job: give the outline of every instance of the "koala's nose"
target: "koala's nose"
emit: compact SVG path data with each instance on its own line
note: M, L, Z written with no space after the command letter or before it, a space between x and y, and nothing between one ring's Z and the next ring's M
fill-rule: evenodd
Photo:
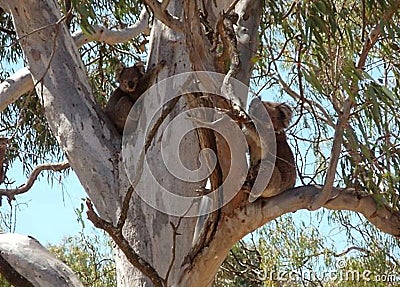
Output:
M136 85L136 82L134 81L128 81L128 85L129 89L135 89Z

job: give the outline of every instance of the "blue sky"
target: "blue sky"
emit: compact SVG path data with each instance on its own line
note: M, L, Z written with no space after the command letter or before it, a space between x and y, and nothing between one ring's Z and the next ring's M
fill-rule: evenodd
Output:
M83 188L80 184L74 172L71 170L68 176L62 179L60 183L54 181L53 185L48 184L46 173L41 173L46 176L40 175L34 185L27 193L17 196L13 204L13 208L16 213L16 219L15 232L32 236L39 240L42 244L50 243L55 244L60 243L64 237L76 235L81 231L88 233L93 232L93 224L86 219L86 214L82 214L85 221L85 227L82 231L82 224L78 222L78 217L75 211L83 203L82 198L86 198L86 194ZM22 170L22 164L15 162L6 175L12 180L15 180L15 187L19 186L25 183L27 179ZM8 202L4 198L2 202L3 204L0 208L1 216L5 217L10 210ZM11 71L16 71L24 66L21 60L17 63L5 67ZM0 188L5 188L3 184Z
M47 181L47 176L40 176L33 186L27 193L17 196L14 202L14 209L16 213L16 227L15 232L32 236L39 240L42 244L50 243L55 244L60 243L63 238L69 236L78 234L82 229L82 224L78 222L78 217L74 209L81 207L82 200L86 195L74 172L71 171L67 177L63 178L61 183L55 182L51 186ZM16 181L17 186L22 184L27 180L22 174L22 167L15 163L7 175ZM86 214L82 214L85 221L84 233L92 231L92 224L86 220ZM4 200L1 209L3 214L9 210L8 201Z
M93 232L92 223L87 220L85 212L82 216L85 221L85 228L83 229L82 223L78 222L78 216L75 209L80 207L86 194L83 188L80 184L74 172L70 171L69 175L64 178L60 177L61 182L54 181L52 185L48 183L46 173L42 176L40 176L31 189L27 193L17 196L13 205L16 216L15 232L32 236L39 240L43 244L59 244L64 237L76 235L81 231L88 233ZM22 165L15 162L7 174L10 179L15 180L15 185L20 186L26 182L26 177L22 172ZM305 211L296 213L295 218L307 220L309 213ZM6 200L3 200L2 213L9 211L9 206Z
M26 193L22 195L18 195L16 200L13 205L16 213L16 221L15 232L32 236L39 240L43 244L59 244L64 237L76 235L81 231L88 233L93 233L93 224L87 220L85 212L82 216L85 221L85 229L79 221L75 209L80 207L86 194L73 171L71 171L67 177L63 178L61 183L55 182L51 186L47 181L47 176L40 176L31 189ZM16 186L24 184L27 178L22 174L22 166L16 162L7 174L10 179L15 180ZM297 211L294 216L298 221L313 222L315 219L316 213L311 214L306 211ZM273 96L279 94L279 90L268 90L261 93L264 99L272 100ZM341 240L336 241L340 250L345 244L345 237L339 236L334 237ZM3 200L3 205L0 209L3 215L9 210L9 206L6 200ZM321 231L328 232L330 229L326 221L321 224ZM15 70L20 68L20 64L15 67Z

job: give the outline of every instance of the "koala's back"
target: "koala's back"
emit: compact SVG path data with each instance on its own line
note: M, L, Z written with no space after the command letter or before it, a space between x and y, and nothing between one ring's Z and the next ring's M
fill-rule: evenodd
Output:
M277 148L276 151L276 160L275 164L279 171L281 175L281 182L280 187L281 191L294 187L296 179L296 172L295 161L293 153L287 141L286 135L284 132L276 133L276 144Z
M291 188L295 185L296 175L296 170L294 156L288 143L284 129L288 127L292 116L292 111L290 107L284 103L266 102L262 102L255 100L250 104L249 113L258 121L262 123L268 124L268 115L275 132L276 146L276 159L272 177L266 189L261 196L266 197L274 196L287 189ZM260 142L261 139L254 136L249 142L251 157L251 164L254 165L268 152L262 152L263 149L268 149L268 142L264 143L264 144Z
M285 190L291 188L295 185L296 176L296 172L294 156L292 151L287 141L286 134L284 130L289 126L290 121L292 117L292 110L287 104L281 103L267 102L263 102L264 105L270 117L273 126L275 131L276 143L276 166L281 174L281 190Z
M112 94L105 108L105 112L112 121L119 132L122 133L124 128L125 122L134 103L133 103L128 94L118 87Z

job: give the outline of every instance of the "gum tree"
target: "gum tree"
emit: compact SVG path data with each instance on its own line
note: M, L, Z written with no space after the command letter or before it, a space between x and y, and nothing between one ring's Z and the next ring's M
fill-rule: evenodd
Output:
M400 225L398 209L398 71L398 17L399 1L352 2L340 1L260 1L256 0L214 1L183 0L143 1L144 8L134 1L117 1L93 3L86 1L64 1L1 0L2 63L6 64L23 59L27 66L11 75L1 74L4 79L0 87L0 105L2 113L1 165L6 166L19 158L32 173L26 185L11 189L6 168L2 168L0 181L6 186L0 193L10 202L21 193L28 191L40 171L72 168L88 195L87 214L95 226L105 230L115 242L118 286L208 286L231 247L245 235L281 215L301 209L317 210L321 207L333 210L349 210L357 212L382 231L398 238ZM297 187L270 198L249 201L247 192L254 182L226 181L230 171L248 171L242 164L246 149L222 138L221 131L230 131L231 126L222 121L215 130L217 122L199 121L199 115L181 121L171 130L167 124L185 110L199 107L213 109L218 117L225 114L237 122L249 120L244 112L247 94L238 100L234 78L248 86L253 75L254 84L269 92L264 98L273 101L272 91L281 93L296 106L296 116L288 133L296 155L298 176ZM185 78L187 82L179 83L183 95L169 99L152 120L136 122L124 138L118 133L102 109L114 83L112 72L116 57L131 60L144 51L147 55L147 67L165 60L165 66L158 76L160 86L163 79L193 70L222 73L222 81L213 82L213 77ZM48 254L32 239L19 236L1 235L2 273L17 286L53 284L59 278L71 286L80 286L73 274L46 273L46 283L38 279L41 268L34 269L26 254ZM197 202L176 214L162 212L147 204L137 193L139 179L148 197L161 206L168 207L172 202L165 199L164 189L180 196L191 197L214 190L218 195L212 204L219 207L206 217L194 241L196 218L191 216L197 209ZM181 179L162 162L176 158L178 153L182 168L201 172L202 164L214 167L208 176L193 180ZM178 81L157 88L156 97L147 97L139 113L143 113L162 102ZM215 92L185 89L188 82L203 83L214 84ZM140 149L122 149L135 142L147 124L147 131ZM178 140L179 149L163 153L163 145L176 146L176 131L189 131ZM126 160L137 157L137 161L128 161L135 172L133 178L126 170ZM221 208L220 199L233 192L235 197ZM51 164L42 160L64 157L66 162ZM206 149L214 152L214 157L198 153ZM200 122L210 129L191 129ZM58 266L59 262L48 260L48 266ZM145 158L151 170L143 170ZM149 33L147 44L141 33ZM216 97L220 90L226 98Z

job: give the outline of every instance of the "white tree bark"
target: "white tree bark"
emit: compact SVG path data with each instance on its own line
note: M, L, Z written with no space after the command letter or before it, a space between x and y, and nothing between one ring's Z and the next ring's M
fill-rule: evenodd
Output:
M167 286L171 286L176 280L183 260L190 250L195 223L195 218L183 218L180 223L174 243L174 232L170 223L176 226L179 218L168 215L158 211L144 203L138 196L133 196L132 205L124 233L139 254L155 267L161 277L165 279L169 271ZM148 65L164 60L166 61L166 69L159 78L164 78L172 75L190 71L191 69L184 41L183 34L173 31L156 21L153 26L150 43L151 51ZM183 182L171 174L164 168L156 168L152 174L145 173L141 176L145 179L155 177L166 189L178 194L188 196L196 196L195 191L200 185ZM118 286L151 286L150 282L126 260L125 256L119 252L117 258ZM193 133L188 135L180 145L180 158L184 160L187 168L198 169L198 147L197 139ZM164 165L160 161L161 157L160 142L175 142L176 136L173 132L163 134L166 125L162 124L154 140L154 144L148 154L148 161L154 165ZM144 189L157 194L161 192L157 183L148 182ZM184 105L183 101L179 101L178 105L167 121L173 118ZM156 106L164 100L160 99L154 99ZM180 126L181 130L187 130L192 127ZM175 14L181 13L179 9L175 10L171 9ZM178 160L178 155L173 156Z
M63 23L58 23L61 17L58 7L51 1L7 1L7 6L11 12L20 43L28 60L36 90L40 98L51 129L65 153L72 167L102 216L110 220L115 219L115 212L118 206L118 196L111 190L118 190L119 184L116 170L119 163L115 160L120 143L118 138L113 136L114 132L111 125L97 106L94 100L84 66L73 40Z
M87 76L75 43L62 21L56 1L48 0L2 0L1 5L11 11L20 42L29 63L31 78L27 69L5 81L0 87L0 110L16 99L16 95L28 91L34 82L36 91L41 99L48 122L60 145L65 152L71 165L102 218L115 226L120 218L122 202L130 188L121 157L121 138L94 100ZM286 192L272 198L259 200L251 204L238 195L237 201L224 207L217 217L213 217L216 228L207 234L207 243L192 251L192 240L195 218L181 218L158 211L146 203L135 193L132 197L123 230L124 237L141 258L152 265L165 286L209 286L222 261L233 244L248 232L285 213L308 207L320 189L310 188ZM162 2L147 0L153 8L157 18L167 22L167 26L156 20L151 35L149 65L165 61L165 67L159 75L159 79L185 72L203 69L213 70L215 57L210 51L212 44L202 31L196 9L201 5L209 13L210 27L214 27L219 18L233 3L238 2L234 9L239 17L236 29L241 65L236 76L244 83L249 83L252 67L251 60L257 44L256 39L263 3L258 0L222 1L171 0ZM192 125L183 121L174 129L167 129L167 124L179 113L192 104L181 99L157 130L147 153L147 162L154 169L143 171L141 188L145 190L161 204L168 205L162 193L159 183L166 189L179 195L196 196L196 189L204 187L204 182L190 183L180 179L163 166L161 144L180 145L179 155L168 154L169 158L183 161L186 169L194 170L199 167L199 145L204 139L194 133L187 134L180 143L176 142L177 132L190 129ZM349 209L363 213L367 219L385 231L398 237L398 214L390 214L390 208L377 208L378 204L373 198L347 191L333 196L324 206L333 209ZM120 248L116 250L118 286L149 286L153 284L129 262ZM95 27L95 33L89 37L78 34L76 40L78 45L90 40L120 41L144 28L140 25L127 33L110 36L103 28ZM1 245L0 239L0 247L10 251L7 263L20 261L6 245ZM166 93L151 98L151 105L159 105ZM218 154L220 161L229 161L230 157L221 158L225 151L221 149ZM20 269L25 279L30 271ZM226 165L222 164L221 173L226 174ZM195 94L185 100L197 99ZM149 108L143 105L143 113ZM166 91L174 87L165 87Z
M24 235L10 234L0 234L0 266L3 276L6 275L6 279L16 287L43 286L78 287L84 286L79 281L77 277L68 266L56 258L34 238Z
M120 144L119 138L97 107L93 99L84 68L74 42L62 22L58 8L51 0L39 2L21 1L4 1L12 13L17 33L21 40L21 44L28 61L37 93L41 96L44 109L51 128L70 161L71 165L103 219L110 220L115 223L119 215L120 202L127 192L128 184L122 165L118 156ZM176 232L170 225L178 226L179 218L169 216L155 210L142 201L137 196L133 196L130 210L124 229L124 234L136 251L156 269L162 279L168 280L168 285L173 285L177 281L184 259L190 251L195 220L191 218L182 219ZM151 43L150 64L166 59L168 72L163 74L163 77L192 70L189 58L185 35L167 28L157 21L153 28ZM137 273L121 252L117 251L118 286L131 286L134 281L137 286L150 284L142 274ZM155 176L168 189L183 195L194 195L199 184L189 184L169 175L165 169L157 169ZM185 162L186 167L196 170L198 163L196 148L197 142L195 135L191 133L182 143L180 156ZM160 145L154 145L148 154L150 162L158 162L160 158ZM183 11L179 1L170 1L169 12L174 15L181 15ZM222 7L216 7L211 0L208 8L217 16L228 3ZM27 70L21 78L25 83L19 93L27 91L28 87ZM168 142L174 138L174 134L165 134L163 140ZM155 191L159 187L148 185L148 191ZM100 36L93 38L102 40L102 30L96 29ZM162 133L158 133L153 141L157 143ZM78 44L86 42L78 36ZM207 67L212 67L213 63L206 63ZM145 178L153 175L143 174ZM160 126L160 131L164 130L164 126ZM12 86L7 86L10 92ZM178 112L184 103L181 103Z
M31 74L28 68L22 68L15 73L4 81L5 82L0 83L0 112L4 110L8 105L14 102L22 95L28 92L33 89L33 83L32 79Z
M72 36L77 46L80 47L91 41L101 41L112 45L113 44L125 42L137 36L141 33L148 33L149 27L148 21L149 16L145 8L143 10L137 22L131 26L121 30L110 30L102 26L97 25L93 26L93 34L87 35L80 31L75 32ZM0 83L0 112L4 110L8 105L16 101L21 95L25 94L34 89L34 85L31 74L28 68L24 67L8 78L4 82Z

